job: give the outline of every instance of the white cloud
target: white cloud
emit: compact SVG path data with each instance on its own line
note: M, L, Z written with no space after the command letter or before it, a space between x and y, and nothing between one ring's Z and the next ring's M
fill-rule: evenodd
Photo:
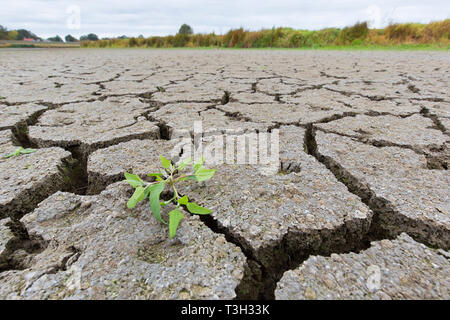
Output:
M253 30L275 26L286 26L300 29L320 29L326 27L341 27L353 24L358 21L370 21L374 27L382 27L391 22L427 22L449 18L450 2L442 0L411 0L407 1L387 0L358 1L354 0L318 0L314 1L282 0L194 0L190 1L172 0L159 1L129 0L125 1L105 0L17 0L4 3L0 12L0 24L11 28L26 28L43 37L48 37L57 34L63 36L70 33L76 36L92 32L102 37L123 35L135 36L142 34L146 36L174 34L182 23L188 23L193 27L195 32L226 32L230 28L242 27ZM70 15L66 9L75 5L81 8L80 29L67 28Z

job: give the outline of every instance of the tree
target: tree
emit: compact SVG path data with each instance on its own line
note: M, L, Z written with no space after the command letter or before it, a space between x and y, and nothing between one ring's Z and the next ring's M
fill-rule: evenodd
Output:
M35 34L28 30L23 29L19 29L17 30L18 34L16 39L19 40L23 40L25 38L31 38L36 40L39 39Z
M63 39L58 35L54 36L56 37L51 37L46 40L48 40L54 42L63 42Z
M0 40L7 40L8 38L8 32L7 28L1 25L0 26Z
M66 35L65 40L67 42L77 42L78 40L76 38L69 34L70 35Z
M89 39L87 40L94 41L98 41L99 39L97 35L92 33L91 33L89 34L88 34L87 38Z
M19 35L17 30L12 30L8 31L8 39L11 40L18 40L18 37Z
M91 41L98 41L99 39L97 35L92 33L89 33L91 34L81 36L80 39L80 41L88 40Z
M189 35L193 34L193 30L189 25L185 24L183 24L180 28L178 33L181 34Z

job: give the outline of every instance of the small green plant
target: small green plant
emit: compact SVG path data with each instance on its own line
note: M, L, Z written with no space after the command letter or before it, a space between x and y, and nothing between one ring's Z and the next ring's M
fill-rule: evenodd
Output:
M181 196L178 192L175 184L187 180L200 181L198 182L209 180L215 173L216 169L206 169L203 165L204 160L203 158L192 166L192 172L188 174L182 174L192 163L192 159L188 158L182 161L176 167L170 161L161 155L160 157L163 168L160 173L150 173L146 176L155 177L155 182L148 182L144 181L137 175L126 172L124 173L126 180L135 190L132 196L127 203L127 207L131 209L135 207L138 203L148 198L150 203L150 208L155 218L160 222L169 226L170 239L175 236L179 223L184 217L179 208L184 205L190 213L203 215L211 213L211 210L200 206L193 202L190 202L186 195ZM165 206L171 203L175 204L176 208L168 213L169 219L168 224L161 216L161 206ZM166 201L160 201L160 196L167 186L173 190L173 197Z
M24 149L23 147L20 147L13 152L3 157L3 159L5 159L18 156L22 154L28 154L32 153L36 151L35 149L28 148Z

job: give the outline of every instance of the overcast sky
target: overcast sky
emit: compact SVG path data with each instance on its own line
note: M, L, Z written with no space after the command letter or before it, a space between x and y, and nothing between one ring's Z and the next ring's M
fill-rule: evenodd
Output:
M243 27L252 30L282 26L292 27L298 29L320 29L326 27L342 27L353 24L358 21L369 21L373 27L382 27L391 22L428 22L450 18L450 0L378 0L366 1L344 0L315 0L311 1L291 0L192 0L188 1L176 0L108 0L0 0L0 24L11 29L25 28L45 38L58 34L63 37L68 33L77 37L91 32L103 37L108 37L124 35L137 36L141 34L145 36L175 34L183 22L191 25L196 33L214 32L219 34L224 33L231 28Z

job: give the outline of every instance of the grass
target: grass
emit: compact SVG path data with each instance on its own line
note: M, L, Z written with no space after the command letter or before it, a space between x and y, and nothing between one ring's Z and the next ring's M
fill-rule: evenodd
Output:
M270 47L252 48L238 48L216 47L164 47L158 48L136 47L131 48L127 47L106 47L101 49L107 49L118 50L122 49L133 50L184 50L188 51L215 50L237 50L264 51L262 50L273 51L281 50L296 51L327 50L331 51L335 50L340 51L391 51L447 51L450 49L450 45L442 46L444 45L422 44L394 44L392 45L341 45L319 46L295 48ZM100 49L97 47L88 47L82 49Z
M349 50L399 50L399 51L403 50L407 51L408 50L414 50L433 51L437 50L438 51L445 51L450 49L450 45L443 46L439 45L427 44L414 44L380 45L376 45L370 44L368 45L339 45L319 47L305 48L294 48L294 50L344 50L342 51Z
M36 47L32 44L9 44L3 47L10 48L32 48Z
M18 41L12 40L8 40L4 41L0 41L0 48L76 48L80 47L80 43L67 43L61 42L63 43L39 42Z

